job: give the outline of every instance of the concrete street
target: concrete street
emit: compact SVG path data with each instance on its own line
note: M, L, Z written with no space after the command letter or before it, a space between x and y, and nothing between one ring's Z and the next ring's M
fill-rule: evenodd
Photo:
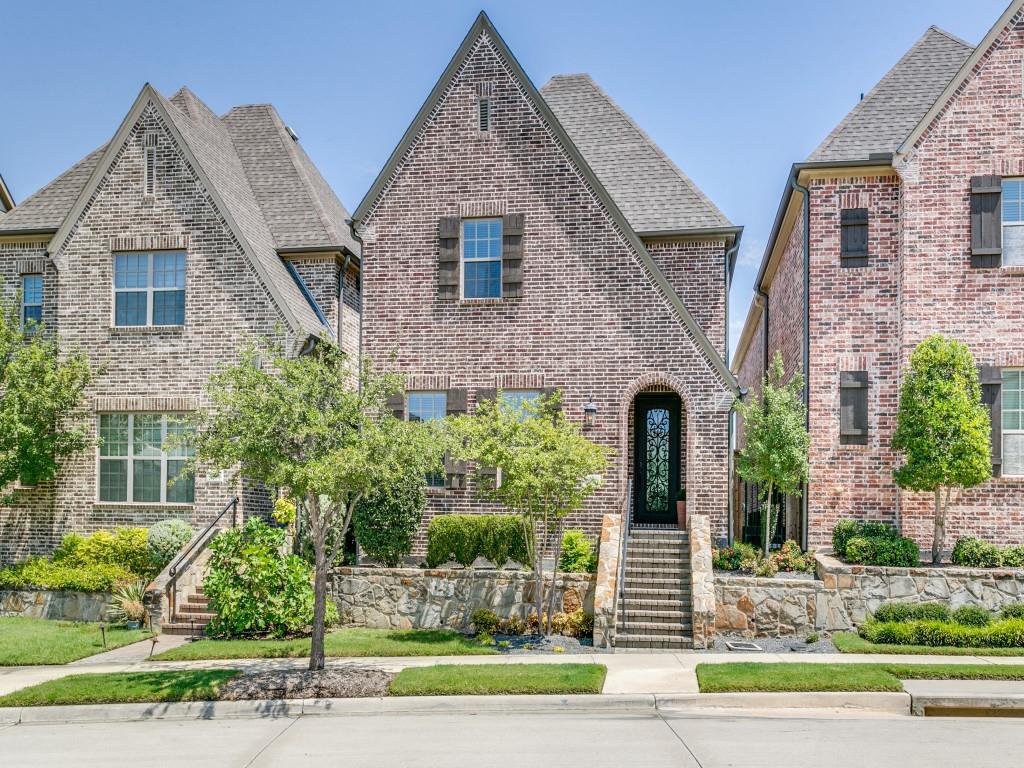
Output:
M912 768L962 765L981 768L1012 765L1024 746L1024 727L1013 719L816 716L695 715L681 712L646 715L585 714L531 715L458 714L280 718L253 720L165 721L55 725L19 725L0 728L0 763L7 768L72 764L77 768L125 766L288 766L418 767L463 766L556 765L562 768L642 767L761 768L862 768L866 766Z

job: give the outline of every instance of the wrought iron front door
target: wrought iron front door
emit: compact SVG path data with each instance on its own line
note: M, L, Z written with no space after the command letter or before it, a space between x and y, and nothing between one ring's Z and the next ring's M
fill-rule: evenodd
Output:
M634 474L635 478L634 522L642 524L673 524L676 520L676 505L680 484L680 438L679 434L680 414L680 400L676 395L638 396L635 402Z

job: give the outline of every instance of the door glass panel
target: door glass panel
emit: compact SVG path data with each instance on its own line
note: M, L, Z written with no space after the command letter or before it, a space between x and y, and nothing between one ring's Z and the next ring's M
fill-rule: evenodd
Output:
M646 493L645 504L647 512L653 514L666 514L669 510L670 444L670 414L667 409L651 408L646 416L646 472L645 485Z

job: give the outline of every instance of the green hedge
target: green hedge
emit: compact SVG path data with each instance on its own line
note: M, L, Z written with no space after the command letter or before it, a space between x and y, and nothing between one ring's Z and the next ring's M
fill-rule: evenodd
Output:
M518 515L464 515L448 514L434 517L428 526L427 535L427 566L433 568L453 560L465 567L470 567L478 557L483 557L500 569L510 560L531 567L523 521Z
M874 619L879 622L887 623L920 620L949 621L952 615L949 608L946 604L932 602L916 604L904 603L885 603L874 612Z
M131 583L140 577L123 566L107 563L96 563L85 565L74 565L63 562L54 562L47 558L37 557L20 564L12 565L0 570L0 588L59 590L90 592L111 592L118 586Z
M902 536L892 527L884 523L871 521L841 520L834 526L832 534L833 549L836 555L849 563L882 566L911 567L919 565L919 548L913 540Z
M965 537L957 540L952 553L951 559L954 564L966 567L981 568L1014 567L1024 567L1024 545L1001 547L995 545L973 537Z
M999 648L1024 647L1024 619L1002 619L986 626L968 626L951 622L920 620L897 622L882 622L872 619L864 623L859 630L859 635L873 644L914 645L937 647L980 647Z

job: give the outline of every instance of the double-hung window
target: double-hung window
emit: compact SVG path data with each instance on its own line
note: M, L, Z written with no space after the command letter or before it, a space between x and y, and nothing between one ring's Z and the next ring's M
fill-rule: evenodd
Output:
M184 324L185 310L186 253L177 251L159 251L150 253L123 253L114 255L114 287L115 301L114 326L179 326Z
M1012 476L1024 476L1024 369L1004 369L1002 373L1001 398L1002 452L1002 474Z
M502 298L502 251L503 245L502 218L492 219L467 219L462 222L462 241L463 299Z
M36 326L42 322L43 286L43 275L33 274L22 276L22 320L23 328L29 332L33 332Z
M422 391L418 392L409 392L407 400L408 421L429 421L445 418L447 411L447 394L443 391L429 392ZM438 473L429 473L426 478L428 486L434 488L445 488L445 476Z
M1017 266L1024 265L1024 179L1002 179L1002 266Z
M525 403L536 403L541 394L538 390L509 389L511 390L501 390L501 405L517 413L521 419L525 418L529 415L525 407Z
M124 413L100 414L99 425L100 444L99 453L99 502L171 503L190 504L194 502L194 478L187 468L187 462L194 452L187 441L188 427L182 414Z

